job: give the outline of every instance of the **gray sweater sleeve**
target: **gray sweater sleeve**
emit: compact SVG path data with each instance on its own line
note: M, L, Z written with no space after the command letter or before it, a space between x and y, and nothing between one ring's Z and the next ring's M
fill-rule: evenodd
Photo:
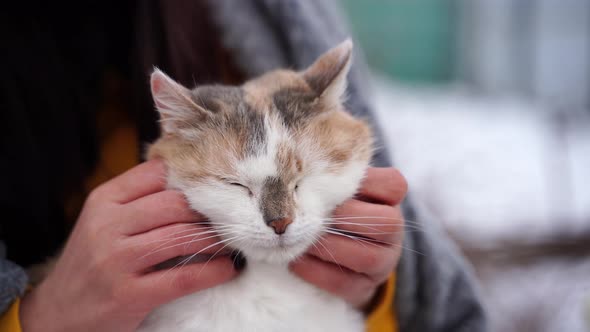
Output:
M301 69L311 64L317 56L347 38L349 34L337 2L332 0L310 1L284 0L208 0L215 21L220 29L225 46L233 52L234 58L243 71L252 76L280 67ZM487 331L486 317L481 305L475 281L468 265L432 217L424 215L421 210L414 212L409 198L405 205L406 219L420 221L423 232L406 232L402 257L397 269L397 280L395 306L401 332L446 332L467 331L472 332ZM368 119L376 130L378 138L382 137L370 104L370 98L367 92L369 88L363 56L357 46L349 79L347 108L354 114ZM388 166L391 162L386 149L381 148L375 156L374 166Z
M0 240L0 314L5 312L14 300L18 297L23 295L27 285L28 280L25 272L21 267L6 259L6 249L4 243Z
M397 271L397 278L395 306L401 331L456 332L488 331L487 319L480 300L479 290L470 266L464 261L458 250L445 234L433 217L413 208L410 196L404 204L404 214L407 219L419 221L423 231L405 232L404 247L411 249L403 252Z

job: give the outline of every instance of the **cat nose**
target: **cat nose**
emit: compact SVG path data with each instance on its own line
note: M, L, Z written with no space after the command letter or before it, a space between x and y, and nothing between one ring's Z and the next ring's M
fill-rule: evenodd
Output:
M279 235L285 233L286 229L291 222L292 224L292 219L290 218L280 218L272 220L266 224L268 225L268 226L274 229L274 232Z

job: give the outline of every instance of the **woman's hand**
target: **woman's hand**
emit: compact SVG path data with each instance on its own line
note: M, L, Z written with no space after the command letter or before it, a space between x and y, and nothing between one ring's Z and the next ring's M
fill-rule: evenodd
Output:
M223 255L208 262L190 264L171 270L153 270L154 265L175 257L200 252L213 254L223 246L215 243L221 240L202 226L194 225L203 218L191 211L180 192L165 189L165 167L161 161L149 161L134 168L94 190L87 200L74 229L61 255L52 271L41 284L24 298L21 305L20 316L24 332L111 331L134 331L151 310L160 305L187 294L226 282L237 274L228 255Z
M327 233L307 254L291 266L292 270L303 279L344 299L352 305L363 310L371 301L380 285L384 283L397 265L401 253L404 222L400 206L407 190L407 183L401 174L393 168L370 168L360 190L359 196L346 202L335 211L333 216L334 220Z

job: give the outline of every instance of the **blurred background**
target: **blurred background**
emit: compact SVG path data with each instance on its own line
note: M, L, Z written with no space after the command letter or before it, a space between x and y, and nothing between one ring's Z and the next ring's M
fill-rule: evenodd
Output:
M396 164L408 178L411 194L419 207L434 215L470 261L481 284L494 331L590 331L590 0L342 0L344 12L371 68L374 100Z

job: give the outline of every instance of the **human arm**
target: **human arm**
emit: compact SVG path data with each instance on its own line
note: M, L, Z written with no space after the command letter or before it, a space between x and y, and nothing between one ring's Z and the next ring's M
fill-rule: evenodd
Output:
M133 331L152 309L181 296L225 282L237 274L228 255L223 255L210 261L205 268L201 263L189 264L165 275L166 271L154 271L153 266L169 259L197 252L209 246L203 253L213 253L221 247L213 245L219 239L195 234L195 241L185 245L186 239L174 235L181 231L196 234L204 230L194 224L202 218L190 210L182 194L165 188L165 168L161 161L149 161L138 166L95 189L88 198L61 256L45 280L22 299L20 310L21 323L24 332L47 331Z

